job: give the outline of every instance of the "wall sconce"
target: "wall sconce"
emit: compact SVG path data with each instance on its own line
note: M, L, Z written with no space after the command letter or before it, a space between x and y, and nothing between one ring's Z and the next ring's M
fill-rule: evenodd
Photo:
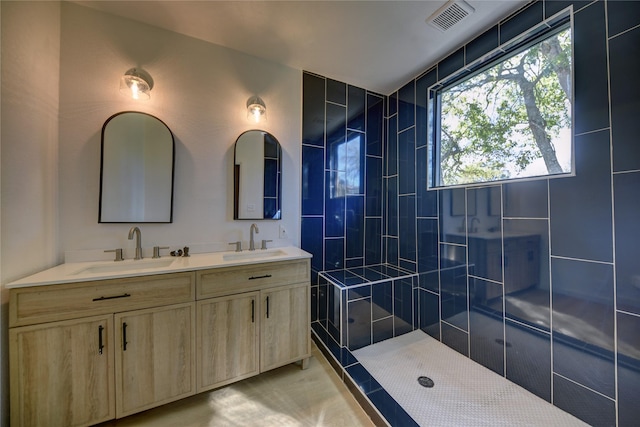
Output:
M247 118L251 119L257 123L259 123L263 117L266 121L266 106L263 100L258 96L253 96L248 99L247 104Z
M132 97L134 99L143 99L147 100L150 99L150 92L154 84L152 77L145 70L138 68L131 68L125 72L121 79L120 86L120 92L124 95Z

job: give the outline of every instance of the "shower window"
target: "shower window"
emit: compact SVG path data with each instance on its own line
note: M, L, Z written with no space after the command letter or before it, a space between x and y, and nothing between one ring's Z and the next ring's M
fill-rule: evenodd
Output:
M346 141L335 144L331 147L330 164L330 169L338 172L332 173L332 178L330 184L330 194L331 198L362 194L364 190L364 162L363 158L364 152L364 138L362 134L350 131Z
M573 170L572 105L573 96L572 32L568 16L557 23L546 23L520 39L489 54L492 60L472 64L449 81L441 82L430 89L431 107L430 118L433 131L430 149L432 170L429 183L434 187L460 186L478 183L545 176L571 175Z

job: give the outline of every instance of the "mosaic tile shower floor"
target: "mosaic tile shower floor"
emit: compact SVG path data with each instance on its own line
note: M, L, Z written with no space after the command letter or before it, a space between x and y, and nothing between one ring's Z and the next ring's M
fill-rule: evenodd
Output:
M352 353L358 360L381 385L405 410L420 426L586 426L583 422L531 393L442 344L420 330L412 332L356 350ZM431 388L425 388L418 383L418 376L427 376L436 384Z

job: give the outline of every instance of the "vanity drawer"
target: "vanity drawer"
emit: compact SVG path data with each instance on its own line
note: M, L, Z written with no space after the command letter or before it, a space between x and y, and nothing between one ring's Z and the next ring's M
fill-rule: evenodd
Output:
M257 290L283 285L306 282L310 283L310 263L308 259L255 264L198 271L196 279L196 298L201 299Z
M10 289L10 301L9 326L11 327L126 311L194 301L195 297L195 273L188 272L87 282L66 284L36 286Z

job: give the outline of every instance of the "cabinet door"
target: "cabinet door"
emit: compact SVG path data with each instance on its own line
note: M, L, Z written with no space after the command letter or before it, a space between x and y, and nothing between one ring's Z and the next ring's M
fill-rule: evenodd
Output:
M115 417L113 367L114 341L112 315L107 315L10 329L10 364L11 426L82 426L95 424Z
M203 391L254 375L259 374L258 331L258 292L248 293L199 301L197 306L198 316L198 352L197 361L198 383L198 391Z
M261 292L261 309L262 313L261 326L261 372L308 357L310 353L310 317L309 284L299 284L275 288Z
M115 335L119 347L116 351L116 413L118 418L191 395L195 394L195 302L116 314L115 319L116 330Z

